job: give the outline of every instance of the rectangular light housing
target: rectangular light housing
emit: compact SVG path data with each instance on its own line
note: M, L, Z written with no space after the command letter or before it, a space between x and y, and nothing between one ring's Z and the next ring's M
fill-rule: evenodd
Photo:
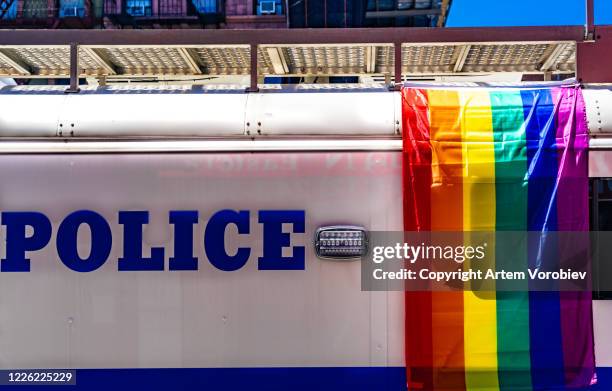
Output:
M368 245L367 234L363 227L346 225L346 226L339 225L319 228L316 232L315 239L315 247L316 253L319 258L339 259L348 259L361 257L366 254Z

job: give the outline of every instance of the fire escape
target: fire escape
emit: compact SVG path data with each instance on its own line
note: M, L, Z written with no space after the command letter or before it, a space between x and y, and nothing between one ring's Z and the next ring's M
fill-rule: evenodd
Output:
M104 0L104 10L103 23L106 28L176 28L218 26L224 19L224 0Z
M9 28L45 28L49 29L66 28L89 28L93 27L95 20L92 0L0 0L0 27Z
M0 0L0 19L3 19L8 13L12 6L16 0Z

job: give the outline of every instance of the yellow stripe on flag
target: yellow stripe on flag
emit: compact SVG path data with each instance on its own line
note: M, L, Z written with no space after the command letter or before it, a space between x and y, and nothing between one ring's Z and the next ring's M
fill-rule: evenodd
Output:
M467 245L471 242L469 231L494 231L496 222L495 175L495 160L492 116L489 93L481 91L472 91L467 89L460 92L461 114L461 130L463 141L463 225ZM465 290L464 295L464 343L466 387L468 391L499 391L497 351L496 296L494 291L482 292ZM495 243L487 242L487 258L495 255ZM494 288L495 284L488 280L486 284L488 288ZM471 266L466 262L463 269L467 269ZM494 262L489 265L494 267Z

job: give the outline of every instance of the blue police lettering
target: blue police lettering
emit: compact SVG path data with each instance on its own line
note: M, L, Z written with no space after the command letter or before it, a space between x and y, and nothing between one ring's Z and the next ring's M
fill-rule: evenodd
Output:
M174 256L169 259L169 270L198 270L198 259L193 254L193 227L198 221L198 211L171 211L169 214L169 222L174 225Z
M293 257L282 257L282 251L283 247L290 247L290 235L282 231L282 223L292 223L294 233L305 233L305 211L259 211L259 222L263 224L264 228L264 245L263 256L258 259L258 266L259 270L303 270L305 267L305 247L293 247Z
M230 210L223 210L214 214L207 225L204 238L205 251L211 264L221 270L226 271L233 271L242 268L248 260L250 255L250 249L246 248L239 248L236 254L232 256L228 255L224 247L225 229L230 224L235 224L238 229L239 234L249 234L249 211L243 211L237 212Z
M52 228L49 219L41 213L37 212L2 212L2 225L6 225L6 257L0 261L0 272L30 272L30 259L26 258L26 251L34 251L39 250L45 247L51 238ZM32 235L26 236L26 227L32 227Z
M144 258L142 254L143 229L143 225L149 223L149 213L146 211L119 211L119 223L124 226L123 255L118 261L118 267L120 271L164 271L164 248L151 248L151 258Z
M75 271L82 272L89 272L97 269L105 263L111 251L112 243L112 235L110 227L101 215L92 211L83 210L74 212L69 215L63 220L58 229L56 240L56 246L59 258L66 266ZM89 257L85 259L81 259L77 251L77 236L79 227L83 224L89 225L91 235L91 245Z
M198 259L194 253L194 245L202 246L210 264L221 271L235 271L245 266L251 257L251 248L241 247L230 254L224 245L228 227L233 226L240 235L251 235L250 212L246 210L239 211L226 209L213 214L206 225L203 240L194 241L194 233L199 219L198 210L174 210L169 212L167 222L173 226L174 238L173 249L169 250L168 271L189 271L198 270ZM59 261L71 270L78 272L92 272L103 266L111 254L113 240L111 226L101 214L88 210L80 210L68 214L57 227L55 245ZM263 254L258 259L258 270L303 270L305 266L305 247L291 244L291 233L305 233L305 212L301 210L260 210L257 215L263 230ZM0 262L0 272L30 272L32 265L28 254L41 250L49 245L53 232L53 227L49 218L42 213L33 211L6 211L1 213L1 224L6 228L5 256ZM166 251L165 247L151 247L150 256L143 255L143 232L145 225L149 224L149 211L118 211L116 222L123 228L123 244L121 254L117 260L117 271L165 271ZM82 259L77 250L80 227L87 227L90 232L89 255ZM282 257L283 248L291 248L293 253L290 257ZM283 232L283 224L291 224L292 232Z

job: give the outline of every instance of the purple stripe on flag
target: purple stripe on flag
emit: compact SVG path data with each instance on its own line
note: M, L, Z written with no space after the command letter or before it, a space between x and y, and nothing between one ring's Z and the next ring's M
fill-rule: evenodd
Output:
M552 91L557 116L556 139L559 167L557 182L557 199L558 231L585 231L585 235L589 229L588 210L588 130L586 122L584 101L579 87L559 87ZM569 388L584 387L590 384L595 371L591 291L581 292L560 292L561 325L566 384ZM584 251L584 256L588 258L588 240L583 243L560 243L560 246L574 246L571 252ZM563 252L569 251L568 247L559 249Z

